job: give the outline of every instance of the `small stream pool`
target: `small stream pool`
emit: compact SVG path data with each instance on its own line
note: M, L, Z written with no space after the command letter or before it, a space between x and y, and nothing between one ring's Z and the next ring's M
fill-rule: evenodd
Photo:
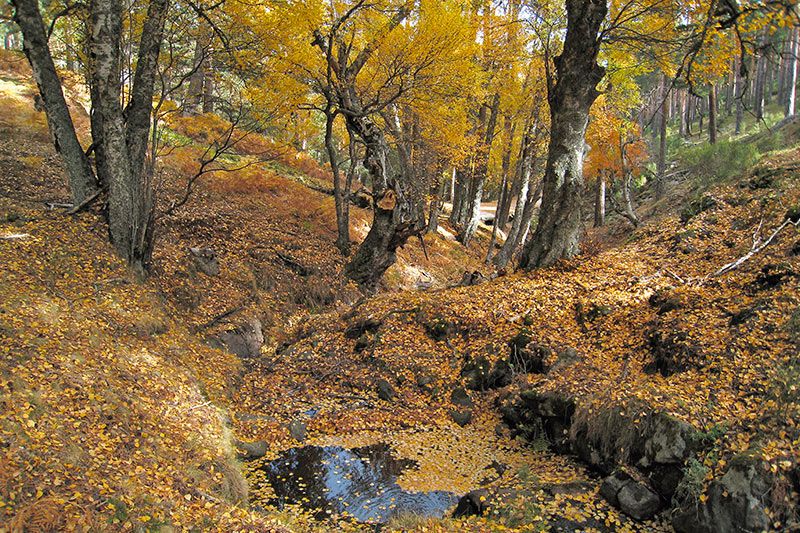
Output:
M392 455L389 445L380 444L365 447L350 449L334 446L325 447L309 446L287 450L278 458L261 467L274 491L275 497L270 503L282 508L286 504L298 504L312 512L317 520L332 515L347 515L360 522L384 523L394 514L412 514L429 517L441 517L458 501L458 495L443 491L417 493L404 491L397 485L397 478L405 469L417 465L414 461L397 459Z

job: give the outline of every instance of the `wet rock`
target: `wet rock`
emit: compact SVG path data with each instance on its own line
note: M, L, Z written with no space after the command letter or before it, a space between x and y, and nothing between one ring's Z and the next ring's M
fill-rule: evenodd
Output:
M235 328L221 333L216 336L209 339L209 344L214 347L226 350L242 358L255 358L260 356L261 347L264 345L264 339L261 322L257 319L252 319Z
M482 516L491 508L490 499L490 492L486 489L477 489L467 493L461 497L453 513L454 518L473 516Z
M239 456L247 460L256 459L264 456L269 450L268 444L264 441L257 441L251 442L241 441L237 439L234 442L236 448Z
M465 410L461 411L457 410L451 410L450 413L451 419L457 424L462 427L466 426L472 419L472 410Z
M487 388L492 389L505 387L511 383L513 378L513 371L511 366L506 360L498 360L495 364L487 377Z
M376 389L378 397L382 400L389 402L393 401L396 395L396 393L394 389L389 382L385 379L381 379L376 382Z
M661 502L659 496L642 483L630 481L621 488L617 495L619 507L623 512L637 520L646 520L652 518L661 508Z
M455 405L465 407L473 407L473 402L466 390L460 387L455 389L451 392L450 401Z
M489 376L491 369L491 364L485 356L480 356L474 359L469 359L462 368L461 374L465 379L466 387L472 390L485 390L488 388Z
M601 484L599 491L600 495L611 505L614 507L619 507L619 503L618 494L624 486L632 481L631 476L621 471L616 471L611 475L606 477Z
M307 436L307 427L306 423L300 420L293 420L289 425L289 432L291 437L300 442L305 441Z
M194 267L199 271L208 276L218 276L220 273L220 266L217 252L212 249L208 248L190 247L189 251L192 257Z

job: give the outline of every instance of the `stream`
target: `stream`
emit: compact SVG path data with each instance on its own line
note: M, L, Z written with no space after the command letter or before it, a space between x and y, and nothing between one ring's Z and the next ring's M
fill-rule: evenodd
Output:
M396 481L403 471L416 466L415 461L398 459L393 456L390 447L384 443L370 446L350 449L334 446L308 446L289 449L261 468L273 489L276 496L269 503L282 509L286 504L298 504L312 513L318 519L339 515L353 518L359 522L385 523L395 514L412 514L428 517L442 517L458 500L458 495L446 491L414 492L404 491Z

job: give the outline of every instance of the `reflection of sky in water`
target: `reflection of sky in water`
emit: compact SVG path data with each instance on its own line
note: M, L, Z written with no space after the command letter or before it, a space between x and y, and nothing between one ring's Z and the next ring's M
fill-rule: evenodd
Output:
M392 514L401 513L440 517L458 500L456 495L442 491L415 493L403 491L397 484L397 478L404 469L416 465L413 461L394 459L387 445L376 445L350 450L339 447L318 447L310 446L288 450L282 456L265 466L264 470L277 497L272 502L280 507L286 503L297 503L313 511L316 516L321 518L328 514L348 514L361 522L385 522Z

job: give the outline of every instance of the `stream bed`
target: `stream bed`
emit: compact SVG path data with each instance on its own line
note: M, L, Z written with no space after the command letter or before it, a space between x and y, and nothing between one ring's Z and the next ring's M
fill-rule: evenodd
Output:
M311 446L288 449L277 458L261 467L276 496L270 503L281 508L287 504L298 504L307 509L318 519L338 515L348 516L360 522L384 523L395 514L412 514L428 517L442 517L458 500L458 495L446 491L414 492L404 491L397 483L397 479L405 469L416 466L415 461L398 459L392 455L390 446L383 444L351 449L334 446L321 447Z

